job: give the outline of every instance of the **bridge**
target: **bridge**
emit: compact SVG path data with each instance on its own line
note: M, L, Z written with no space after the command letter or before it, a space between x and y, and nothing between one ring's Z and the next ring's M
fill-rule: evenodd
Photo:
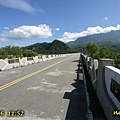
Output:
M26 58L6 59L4 60L0 59L0 70L1 68L0 75L0 120L97 120L99 119L104 120L106 119L111 120L116 119L114 120L119 120L120 100L120 70L113 67L113 60L107 59L94 60L91 58L83 54L76 53L76 54L53 55L49 55L45 56L46 55Z

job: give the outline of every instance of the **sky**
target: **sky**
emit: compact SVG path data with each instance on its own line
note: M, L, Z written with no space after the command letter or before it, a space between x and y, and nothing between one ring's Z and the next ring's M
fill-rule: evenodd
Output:
M0 0L0 47L9 46L7 45L15 46L19 46L21 47L26 46L37 43L46 42L51 42L56 39L57 39L66 43L72 41L76 40L79 37L83 37L89 35L109 32L113 30L120 30L120 0Z

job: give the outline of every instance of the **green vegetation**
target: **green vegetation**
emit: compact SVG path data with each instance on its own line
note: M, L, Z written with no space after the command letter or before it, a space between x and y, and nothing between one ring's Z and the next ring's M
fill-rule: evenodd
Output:
M92 58L96 56L98 54L99 48L96 44L88 43L86 46L86 48L88 52Z
M120 42L116 42L112 41L114 42L108 41L104 42L97 42L96 44L101 48L105 47L105 46L111 51L118 53L120 52Z
M27 50L27 49L23 51L23 55L24 57L28 57L37 56L38 54L37 53L30 50Z
M114 59L115 63L115 67L119 68L120 70L120 30L116 30L118 31L112 31L107 33L95 34L82 37L78 38L74 41L67 43L67 45L69 45L71 47L75 48L82 53L87 54L93 58L98 58L96 59L103 58L107 58Z
M51 43L45 43L47 42L41 43L37 43L33 45L27 46L22 48L23 50L26 49L31 50L38 53L39 54L62 54L71 53L75 53L79 51L73 48L71 48L64 43L60 41L56 40L55 40Z
M66 44L60 41L56 40L55 40L51 43L37 43L33 45L28 46L21 48L18 46L7 46L0 49L0 59L11 58L25 57L29 57L36 56L39 54L62 54L71 53L75 53L79 51L73 48L68 47Z
M86 53L87 52L85 48L88 43L93 43L99 46L100 48L100 49L104 47L105 46L111 51L113 52L120 53L120 30L116 30L118 31L113 31L106 33L95 34L82 37L78 38L74 41L70 42L67 43L67 45L73 48L75 48L83 53Z
M100 43L104 44L105 42L110 43L108 42L113 43L120 42L120 30L115 30L117 31L112 31L107 33L103 33L90 35L78 38L74 41L67 43L68 45L74 47L78 45L86 44L90 42L91 43L98 43L102 44Z
M88 56L90 56L95 59L104 58L114 59L115 63L115 67L119 68L120 70L120 53L117 53L110 50L106 47L100 48L98 48L100 47L95 44L89 43L86 45L86 48Z
M23 50L18 46L7 46L0 49L0 59L11 58L25 57L27 57L36 56L37 54L37 53L30 50L25 49L27 50Z
M100 49L104 47L108 48L109 50L113 52L120 53L120 42L115 42L108 41L104 42L100 42L92 43L98 45ZM85 44L79 44L75 46L71 46L81 52L86 54L87 53L86 49L86 45L89 43Z

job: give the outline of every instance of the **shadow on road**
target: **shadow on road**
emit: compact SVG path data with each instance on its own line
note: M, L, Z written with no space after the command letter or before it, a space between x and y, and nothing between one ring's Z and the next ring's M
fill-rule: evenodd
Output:
M71 62L77 62L78 64L79 60L75 60Z
M77 79L74 79L75 82L71 84L71 85L75 87L75 89L73 91L69 92L65 92L64 97L62 98L67 99L71 100L70 101L69 103L67 112L65 120L87 120L86 117L86 99L85 94L84 83L83 79L81 66L80 63L76 66L78 66L78 68L79 69L75 70L77 75L76 78Z

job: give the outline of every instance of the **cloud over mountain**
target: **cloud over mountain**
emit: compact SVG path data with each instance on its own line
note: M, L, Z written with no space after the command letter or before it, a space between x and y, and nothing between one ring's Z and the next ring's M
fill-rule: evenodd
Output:
M93 27L88 27L86 31L78 32L70 33L72 32L64 32L63 37L58 40L60 40L66 43L72 41L76 40L77 38L82 37L89 35L98 34L103 33L107 33L111 31L113 31L120 30L120 25L119 24L115 27L111 26L103 28L99 26Z

